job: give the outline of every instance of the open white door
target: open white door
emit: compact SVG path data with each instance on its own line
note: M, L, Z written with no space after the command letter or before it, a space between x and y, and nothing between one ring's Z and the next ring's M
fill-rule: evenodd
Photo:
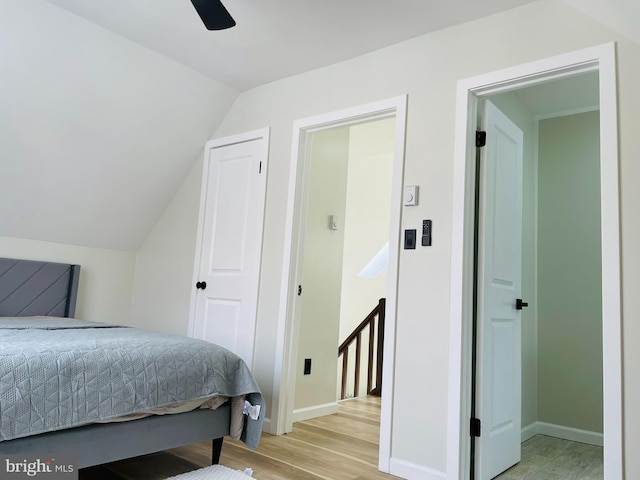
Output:
M521 293L522 245L522 184L523 132L490 102L486 101L482 122L486 137L486 146L481 149L478 217L479 221L478 244L478 312L476 407L481 423L481 435L477 442L476 479L489 480L520 461L521 443L521 315L515 304Z
M200 229L200 251L196 253L196 296L192 335L222 346L239 355L251 369L253 356L263 229L268 148L268 128L251 134L208 142L205 149Z

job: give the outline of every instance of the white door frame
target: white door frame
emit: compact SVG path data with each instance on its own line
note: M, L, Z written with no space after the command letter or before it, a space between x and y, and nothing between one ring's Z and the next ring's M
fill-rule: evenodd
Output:
M273 393L273 408L271 422L271 433L282 434L291 431L297 352L296 341L298 330L293 314L297 297L296 290L301 237L304 224L300 199L304 199L303 191L305 175L305 161L309 147L308 140L311 133L326 129L354 125L394 116L396 120L391 202L389 253L387 272L387 290L382 400L379 469L388 473L391 450L391 435L396 310L401 218L407 96L403 95L385 100L295 121L293 126L292 145L285 231L285 248L282 275L276 351L282 353L276 357Z
M477 105L479 98L589 71L599 71L601 196L603 345L604 447L604 476L606 480L623 479L622 422L621 309L619 231L619 197L617 106L615 43L609 43L459 81L457 91L453 198L450 318L449 399L447 454L447 479L452 480L467 479L470 466L469 418L471 409L471 333L473 278L473 249L475 158L476 154L475 141Z

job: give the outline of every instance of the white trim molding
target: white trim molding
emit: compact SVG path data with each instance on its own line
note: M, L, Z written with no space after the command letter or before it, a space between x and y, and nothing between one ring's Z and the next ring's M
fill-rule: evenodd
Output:
M603 447L604 443L604 437L603 433L596 432L550 423L537 421L530 424L522 429L522 442L523 442L539 434L571 441Z
M390 468L389 473L402 478L414 480L442 480L447 478L446 473L442 472L409 462L391 457L390 462Z
M339 404L336 402L318 405L293 410L292 418L294 423L308 420L319 417L338 413L338 405Z
M521 429L521 442L523 443L531 438L532 438L539 433L538 428L538 422L534 422L529 424Z
M450 318L449 399L447 454L447 479L454 480L464 478L469 470L471 457L469 422L471 407L471 330L473 283L473 248L475 168L475 138L477 102L488 95L512 91L526 86L592 71L599 71L601 188L603 361L604 429L604 480L618 480L623 478L622 403L621 311L619 225L618 142L615 43L609 43L458 81L457 90L452 218L452 237Z

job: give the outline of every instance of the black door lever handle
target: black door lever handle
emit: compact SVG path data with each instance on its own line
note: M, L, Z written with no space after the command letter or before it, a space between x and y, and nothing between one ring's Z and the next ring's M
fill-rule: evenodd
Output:
M522 299L516 299L516 310L521 310L525 307L528 307L528 303L523 301Z

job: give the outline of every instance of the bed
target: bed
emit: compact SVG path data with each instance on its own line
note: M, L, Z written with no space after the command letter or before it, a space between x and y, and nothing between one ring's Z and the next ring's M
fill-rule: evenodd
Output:
M248 368L240 358L220 347L203 341L105 323L88 322L74 318L80 269L77 265L0 258L0 454L73 455L78 469L169 449L206 440L212 440L212 463L218 463L224 437L231 434L241 439L251 448L257 447L261 432L265 407L260 391ZM203 402L213 408L199 408ZM219 406L220 398L230 399Z

